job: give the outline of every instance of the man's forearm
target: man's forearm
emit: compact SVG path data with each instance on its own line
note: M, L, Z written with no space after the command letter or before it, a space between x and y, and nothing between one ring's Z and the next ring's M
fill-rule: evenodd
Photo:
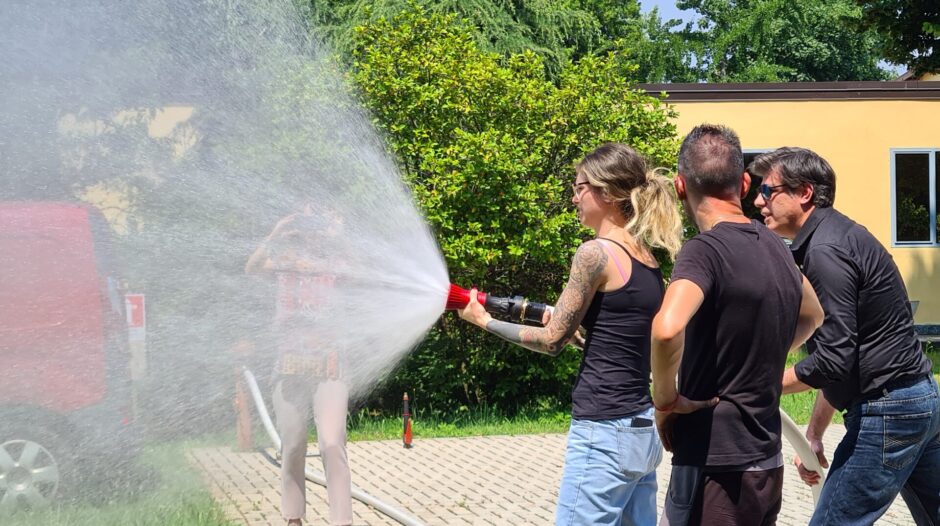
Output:
M792 394L802 392L813 388L799 380L792 366L784 371L782 383L783 385L783 389L782 394Z
M805 343L814 333L817 329L819 325L814 318L806 316L800 316L794 336L789 348L792 351L797 349Z
M809 440L817 439L822 440L823 435L831 422L834 414L836 410L826 399L822 391L817 391L816 401L807 428L806 435Z
M676 385L676 376L679 369L683 353L686 330L690 321L703 303L705 295L702 289L690 280L680 279L672 282L667 289L660 311L653 320L651 332L651 365L653 377L653 403L660 408L669 407L678 400L679 394Z
M669 340L661 340L654 338L652 342L651 363L653 387L653 399L655 405L661 407L669 405L677 399L678 395L676 384L676 378L681 361L682 352L684 344L684 332L676 337Z

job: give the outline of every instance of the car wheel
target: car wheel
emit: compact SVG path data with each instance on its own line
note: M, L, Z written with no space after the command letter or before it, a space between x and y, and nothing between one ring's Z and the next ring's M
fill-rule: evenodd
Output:
M49 507L56 499L67 463L63 450L58 449L53 440L48 438L48 432L28 426L22 426L4 432L0 440L0 517L11 515L16 512L37 510Z

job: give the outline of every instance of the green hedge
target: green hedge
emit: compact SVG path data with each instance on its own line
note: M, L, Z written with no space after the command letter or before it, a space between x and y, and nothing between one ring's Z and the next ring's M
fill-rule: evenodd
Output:
M530 52L505 57L480 50L470 29L453 15L431 14L418 6L397 16L357 29L352 80L394 152L417 203L436 234L454 283L478 286L497 295L521 294L539 301L554 302L565 280L571 255L586 234L576 220L568 187L573 178L573 163L602 142L622 140L648 156L656 165L673 166L677 149L672 110L625 81L636 67L615 54L564 64L556 82L548 79L541 58ZM447 314L395 374L366 403L371 407L397 408L403 390L411 392L417 409L444 414L483 404L508 412L540 405L556 407L566 403L580 356L573 348L554 359L514 347Z

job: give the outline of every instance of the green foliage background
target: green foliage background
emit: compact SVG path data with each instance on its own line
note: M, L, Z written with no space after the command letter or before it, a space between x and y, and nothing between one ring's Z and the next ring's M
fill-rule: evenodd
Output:
M677 149L672 110L624 81L636 68L615 52L563 63L555 83L547 77L542 57L531 51L503 56L480 49L471 27L452 14L432 13L418 5L388 20L382 19L358 29L351 76L379 129L383 131L422 212L436 233L454 283L478 286L497 295L522 294L539 301L553 302L564 284L571 256L584 236L570 205L573 164L585 153L605 141L624 141L645 154L657 165L673 166ZM370 404L397 407L402 391L409 391L419 406L438 414L478 404L492 405L509 412L539 404L555 405L566 402L580 356L573 348L554 359L514 347L447 314Z

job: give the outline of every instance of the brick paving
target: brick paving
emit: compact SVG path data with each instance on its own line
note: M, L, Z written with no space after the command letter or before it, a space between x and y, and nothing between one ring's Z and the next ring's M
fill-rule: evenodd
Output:
M543 525L552 524L563 463L565 436L560 434L429 439L416 440L413 449L403 449L399 441L350 442L348 449L353 483L371 495L409 513L428 525ZM190 461L201 470L214 496L222 505L227 517L240 524L255 526L285 524L279 513L279 471L258 452L236 452L228 448L199 448L189 452ZM799 479L792 465L793 451L784 440L784 453L786 461L783 508L777 522L782 525L800 525L808 522L813 506L811 491ZM308 483L308 524L327 524L326 492L320 485ZM354 499L354 525L384 525L397 523ZM902 499L898 498L877 524L881 526L908 525L914 524ZM658 505L661 512L669 474L668 453L657 472L660 487ZM826 451L832 452L844 432L842 426L833 424L827 432ZM309 458L307 464L317 471L323 469L318 458Z

